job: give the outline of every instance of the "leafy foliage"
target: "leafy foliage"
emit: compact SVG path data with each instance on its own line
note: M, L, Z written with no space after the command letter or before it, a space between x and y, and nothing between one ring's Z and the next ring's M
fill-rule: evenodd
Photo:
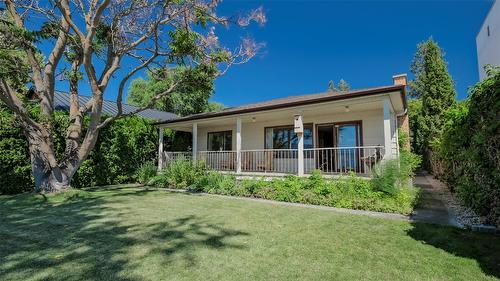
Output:
M433 172L448 183L454 189L467 205L488 218L490 222L500 225L500 99L500 68L487 68L488 77L471 88L468 99L448 109L444 115L443 122L443 130L440 136L432 142L433 153L432 164Z
M152 162L148 162L140 167L137 172L136 177L138 182L142 184L147 184L157 173L157 166Z
M25 30L22 30L16 27L12 22L11 18L5 12L0 10L0 77L5 77L13 89L20 90L24 90L26 87L26 83L30 82L30 70L28 66L26 55L22 49L22 46L26 44L25 41L30 42L33 38L33 36L26 34Z
M383 161L375 166L372 176L372 184L374 189L385 193L393 195L397 193L398 188L404 188L409 186L409 181L414 175L415 170L418 168L421 162L421 157L411 152L405 151L401 151L398 159L392 159L387 161Z
M330 80L328 84L328 89L329 91L338 92L348 92L350 89L350 85L343 79L342 78L339 82L338 86L335 86L335 84L333 80Z
M190 187L202 176L206 174L206 168L204 162L198 161L195 163L188 159L179 159L171 163L170 163L164 171L150 180L150 184L157 187L182 188L186 188Z
M157 130L146 120L139 117L129 117L115 122L101 131L101 135L96 144L95 148L84 162L73 178L72 186L76 188L90 186L115 184L129 182L135 180L136 172L141 165L156 158ZM33 190L33 180L31 174L31 166L27 140L24 138L22 130L11 111L0 105L0 152L0 194L13 194ZM56 112L54 120L54 129L53 134L56 157L60 160L64 154L66 129L69 124L67 113L63 112ZM37 108L33 108L32 113L37 115Z
M375 179L371 180L360 178L352 174L348 176L333 180L325 179L319 170L314 171L309 178L302 178L295 176L288 176L283 179L247 179L238 181L234 175L229 175L203 169L203 163L199 162L193 166L190 161L180 160L170 165L164 173L153 178L149 183L157 187L182 188L216 194L253 197L282 201L322 205L346 208L403 213L410 213L416 201L418 191L410 186L401 184L395 188L394 185L404 181L409 176L408 170L400 169L395 169L394 174L395 179L390 182L385 177L386 185L392 184L393 188L389 192L380 189ZM412 165L402 164L412 168L416 165L412 161Z
M342 78L339 82L338 86L338 90L341 92L348 92L350 89L350 85L343 79Z
M409 113L410 115L410 126L414 133L414 151L419 154L424 154L429 145L430 141L438 135L442 128L442 120L445 111L455 103L456 94L453 81L448 71L446 62L442 51L436 42L431 37L426 41L417 45L418 49L411 66L411 70L415 76L414 80L410 82L410 96L420 101L410 103Z
M22 130L15 120L11 111L4 109L6 108L0 105L0 190L0 194L10 194L32 190L31 168L31 164L29 156L28 145L24 138Z
M127 97L127 102L134 105L141 106L145 106L149 104L152 98L160 94L168 89L177 81L182 80L181 84L176 89L176 91L159 100L154 104L154 108L165 111L172 112L181 116L208 111L215 109L220 109L222 105L216 104L212 105L209 100L213 92L214 87L213 82L217 74L217 70L214 66L206 65L200 65L193 68L184 67L182 66L172 69L156 69L148 73L148 79L138 78L131 83Z

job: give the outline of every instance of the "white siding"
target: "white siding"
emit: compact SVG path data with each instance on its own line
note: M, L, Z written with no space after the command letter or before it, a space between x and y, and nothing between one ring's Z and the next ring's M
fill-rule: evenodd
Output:
M362 129L363 145L366 146L384 145L383 120L383 112L381 108L376 110L369 110L361 112L352 112L328 115L315 116L304 114L304 124L314 124L314 133L316 124L322 124L338 122L355 121L361 120L362 124ZM258 122L251 122L247 121L242 123L242 129L241 133L242 139L242 150L257 149L263 149L265 138L265 127L284 126L293 125L293 114L288 118L281 118L269 120L261 120L257 117ZM232 130L232 148L236 151L236 117L233 125L208 127L206 125L198 127L198 150L203 151L207 150L207 132L225 131ZM316 135L314 134L314 140L316 143Z
M480 79L483 80L486 75L483 68L485 64L490 64L496 66L500 66L500 1L495 1L492 6L476 38L476 42L478 59L478 63Z

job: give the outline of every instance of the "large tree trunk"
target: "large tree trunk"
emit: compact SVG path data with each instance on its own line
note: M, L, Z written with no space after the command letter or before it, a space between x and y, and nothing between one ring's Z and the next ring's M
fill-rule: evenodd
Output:
M31 161L32 165L32 172L34 179L35 188L35 192L42 192L46 193L55 192L61 191L70 187L70 179L64 172L60 167L51 165L47 158L52 152L46 149L44 149L45 145L40 145L40 143L30 143L30 149L29 147Z
M44 130L40 131L34 130L24 130L29 142L29 149L32 167L32 173L34 178L35 192L49 193L61 191L70 188L72 178L95 145L100 130L89 130L81 145L77 145L77 147L66 148L61 160L59 161L56 160L52 136ZM81 127L78 127L77 131L81 132ZM68 138L70 145L73 141Z

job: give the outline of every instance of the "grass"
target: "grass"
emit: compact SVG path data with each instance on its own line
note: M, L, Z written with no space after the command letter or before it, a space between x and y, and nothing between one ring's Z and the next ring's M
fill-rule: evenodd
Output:
M280 206L251 201L187 194L172 193L129 187L76 190L48 196L25 194L14 196L0 196L0 280L494 280L500 277L500 237L442 226L397 221L288 206Z

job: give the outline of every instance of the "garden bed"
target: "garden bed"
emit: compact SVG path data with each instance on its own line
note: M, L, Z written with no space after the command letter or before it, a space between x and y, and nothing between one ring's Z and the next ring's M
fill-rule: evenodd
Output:
M256 198L295 203L300 203L352 209L404 214L411 214L418 198L419 189L411 185L408 179L410 174L402 169L395 170L396 164L388 161L383 168L379 168L379 173L373 175L371 180L358 177L354 174L344 175L334 179L325 178L318 170L314 171L310 177L306 178L294 176L288 176L281 178L237 179L236 174L224 174L206 169L203 163L192 163L188 161L179 161L172 164L161 174L156 175L156 168L152 166L142 168L138 176L141 182L148 185L161 188L184 189L205 193Z

